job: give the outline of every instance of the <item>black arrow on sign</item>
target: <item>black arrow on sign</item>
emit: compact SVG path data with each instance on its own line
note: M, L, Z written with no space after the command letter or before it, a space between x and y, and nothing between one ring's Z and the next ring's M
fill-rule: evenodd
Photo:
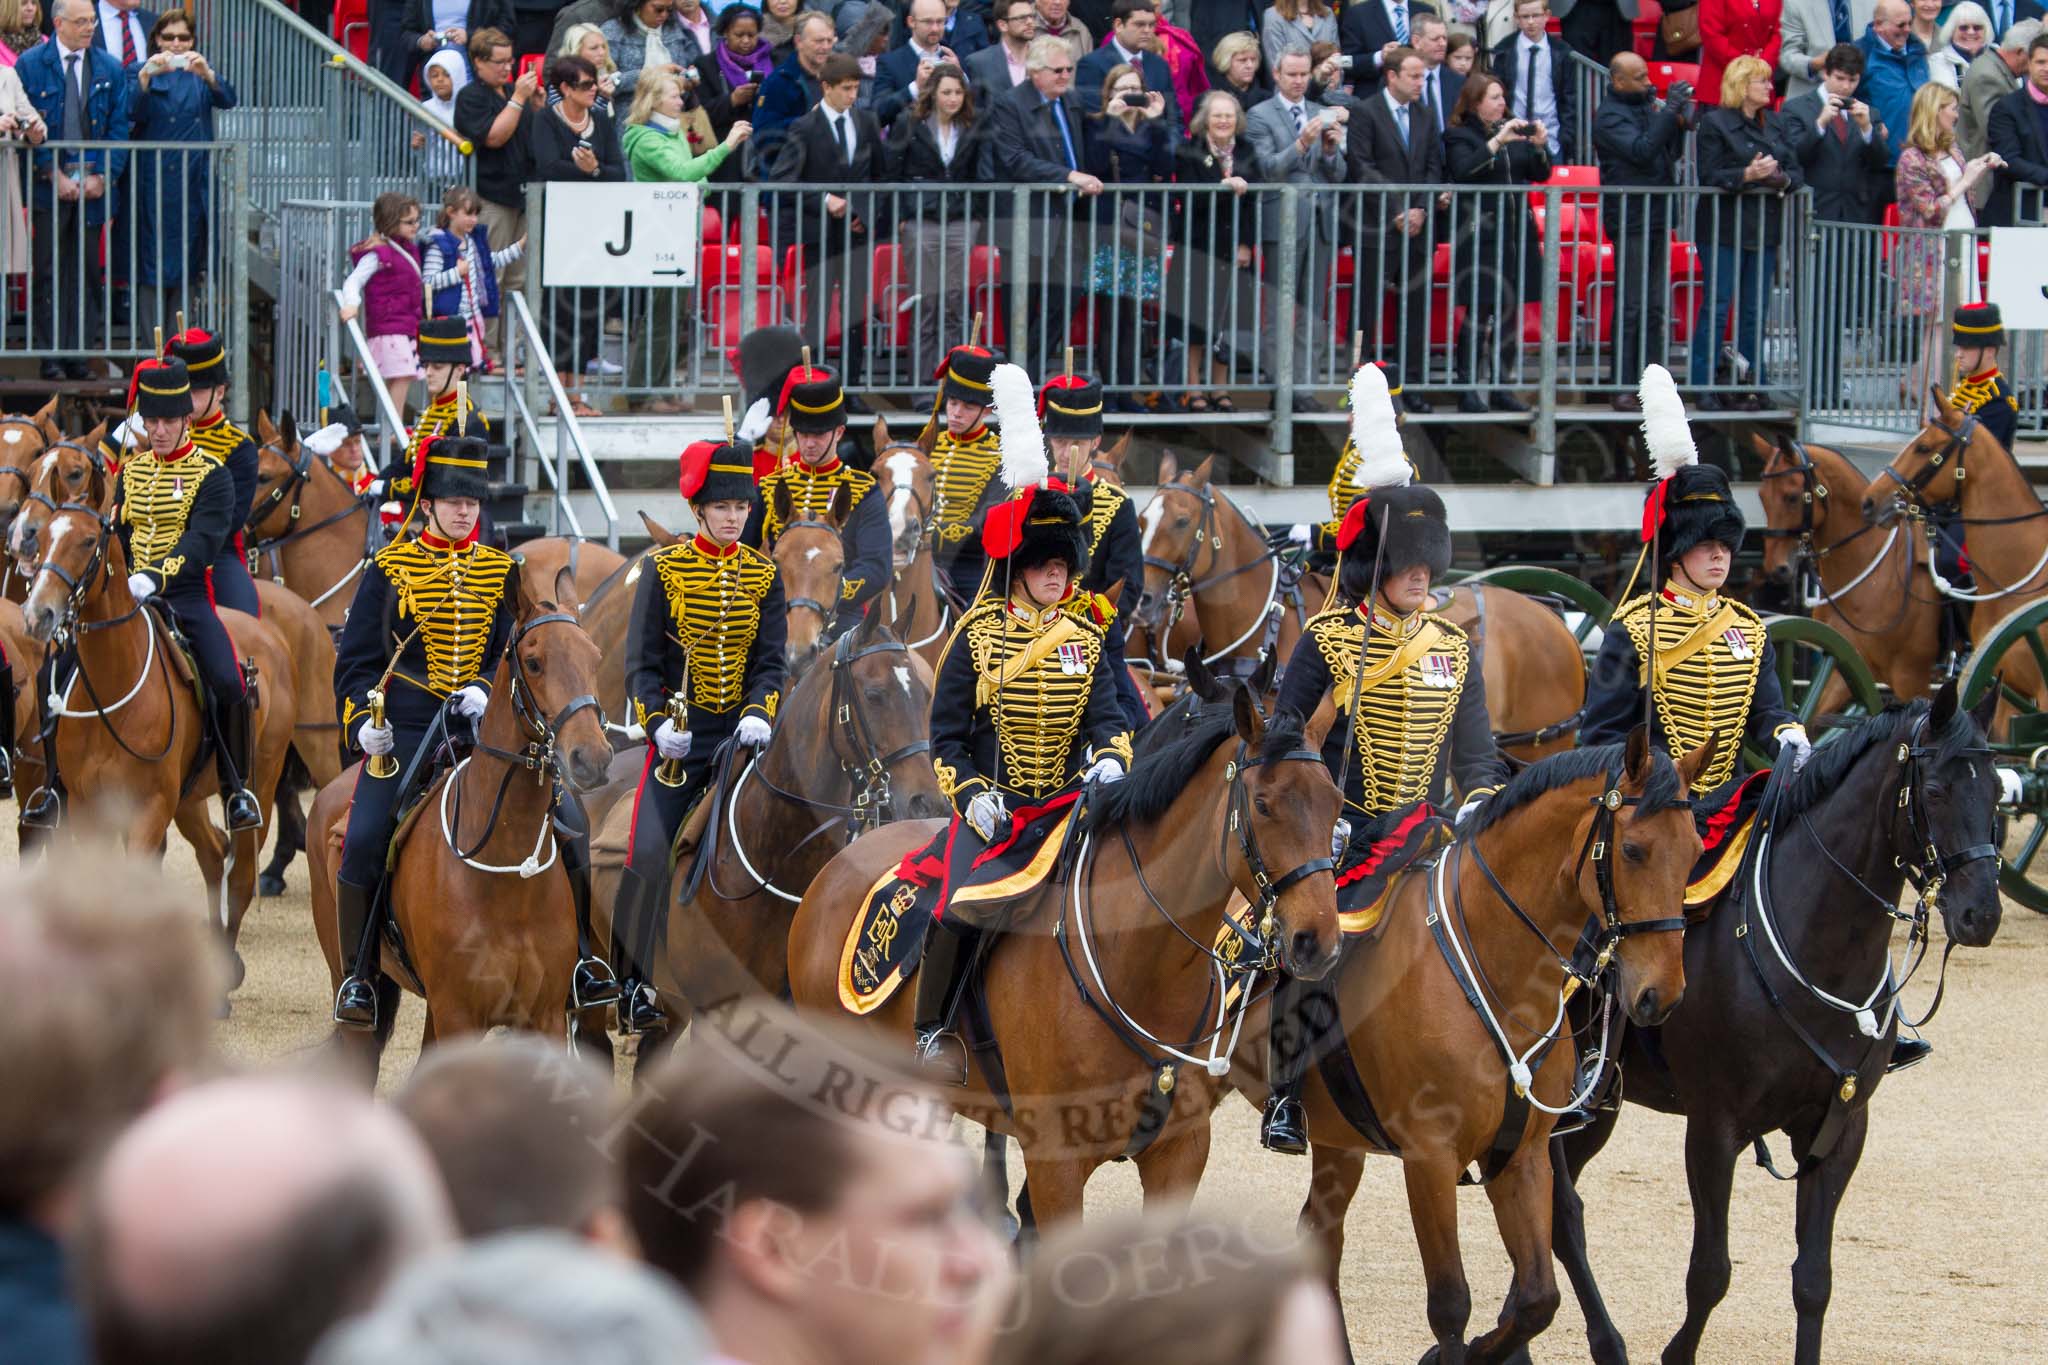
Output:
M624 217L624 243L617 245L607 242L605 248L609 254L615 257L625 256L630 252L632 241L632 233L633 215L631 210L626 210Z
M684 268L679 268L653 270L650 273L657 275L663 275L680 277L684 276L687 272Z

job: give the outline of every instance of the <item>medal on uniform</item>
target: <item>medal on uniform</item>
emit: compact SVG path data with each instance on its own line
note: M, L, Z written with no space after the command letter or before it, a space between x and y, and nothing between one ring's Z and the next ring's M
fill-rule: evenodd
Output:
M1740 627L1731 627L1724 632L1723 638L1728 648L1731 658L1738 660L1747 660L1753 657L1753 651L1745 631Z
M1421 661L1422 669L1422 680L1425 686L1438 689L1451 689L1456 687L1457 682L1451 657L1443 654L1432 653L1424 656Z
M1063 674L1072 675L1084 674L1088 672L1085 650L1080 642L1069 642L1058 645L1058 656Z

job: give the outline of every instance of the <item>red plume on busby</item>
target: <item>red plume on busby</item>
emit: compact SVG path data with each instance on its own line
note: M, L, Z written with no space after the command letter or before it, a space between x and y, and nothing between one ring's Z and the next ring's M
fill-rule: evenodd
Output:
M701 440L687 446L679 457L679 491L685 499L694 501L709 472L713 454L718 447L717 441Z
M1657 479L1646 498L1640 533L1645 546L1657 541L1664 560L1675 559L1703 541L1714 540L1738 550L1746 529L1726 473L1716 466L1701 464L1674 379L1663 366L1652 364L1646 368L1638 391L1643 411L1642 433Z
M746 443L700 440L687 446L679 458L679 490L689 502L750 501L755 493L754 465Z
M1336 536L1336 544L1340 553L1348 551L1364 530L1372 498L1368 495L1354 499L1341 524Z

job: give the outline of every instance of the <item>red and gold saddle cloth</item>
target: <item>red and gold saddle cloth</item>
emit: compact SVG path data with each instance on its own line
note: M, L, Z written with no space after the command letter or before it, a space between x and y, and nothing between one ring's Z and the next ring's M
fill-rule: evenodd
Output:
M1363 936L1377 927L1401 874L1419 860L1446 846L1452 839L1452 825L1425 800L1395 808L1354 830L1335 879L1340 926L1345 936Z
M1755 813L1771 771L1763 768L1703 799L1695 808L1696 827L1705 846L1689 877L1684 906L1690 911L1701 909L1721 894L1739 869L1752 832Z
M958 815L925 846L910 854L871 885L850 927L840 963L839 994L843 1007L856 1014L866 1014L883 1005L915 970L929 926L950 913L977 928L1000 928L1000 907L1038 888L1054 870L1069 829L1079 792L1070 790L1037 805L1016 808L994 842L986 845Z

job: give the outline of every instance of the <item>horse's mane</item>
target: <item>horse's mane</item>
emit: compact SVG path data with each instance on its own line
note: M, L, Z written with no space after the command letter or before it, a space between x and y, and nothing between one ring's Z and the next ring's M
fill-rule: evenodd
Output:
M1188 720L1185 728L1169 741L1138 755L1125 779L1098 793L1086 813L1085 828L1092 831L1127 822L1149 822L1161 818L1185 791L1190 781L1220 745L1237 734L1232 705L1219 702L1202 705ZM1262 759L1303 747L1300 719L1284 715L1268 725L1259 749Z
M1483 833L1522 807L1551 792L1589 778L1619 774L1624 767L1623 744L1574 749L1541 759L1529 766L1478 808L1459 832L1467 838ZM1678 771L1667 755L1653 747L1650 754L1651 771L1634 810L1639 817L1649 816L1676 805L1684 797Z
M1835 736L1826 745L1815 749L1804 769L1788 784L1784 792L1785 814L1794 815L1811 809L1842 787L1852 766L1874 747L1891 744L1906 737L1931 710L1932 702L1922 697L1904 705L1894 703ZM1973 721L1965 709L1957 705L1943 730L1923 737L1935 745L1936 768L1958 757L1962 751L1981 743Z

